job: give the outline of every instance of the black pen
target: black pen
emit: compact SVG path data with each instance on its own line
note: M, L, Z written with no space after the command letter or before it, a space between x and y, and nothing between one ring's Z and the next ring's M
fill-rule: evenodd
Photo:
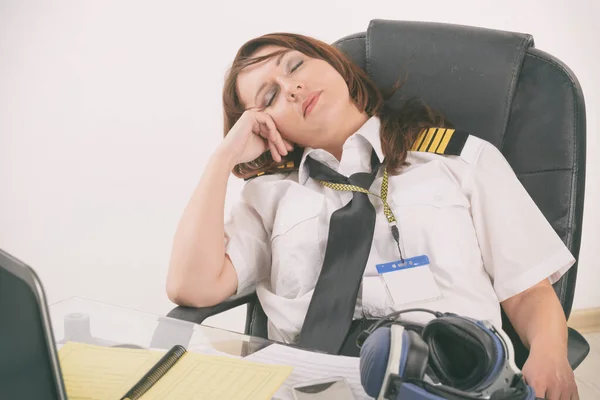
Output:
M169 371L186 352L186 349L180 345L175 345L123 396L120 400L137 400L145 393Z

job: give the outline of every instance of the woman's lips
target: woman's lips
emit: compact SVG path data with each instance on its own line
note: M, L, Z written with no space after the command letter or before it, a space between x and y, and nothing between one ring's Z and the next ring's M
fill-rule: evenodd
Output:
M321 92L319 91L317 92L313 92L307 97L303 103L304 117L306 118L309 114L314 108L318 102Z

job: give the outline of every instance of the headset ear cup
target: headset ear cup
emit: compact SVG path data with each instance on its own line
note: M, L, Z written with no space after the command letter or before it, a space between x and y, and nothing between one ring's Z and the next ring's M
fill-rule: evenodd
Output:
M386 371L388 367L388 362L390 354L392 348L391 343L391 331L389 327L377 329L367 337L360 351L360 365L361 383L366 392L369 396L377 398L387 375Z
M429 365L441 383L462 390L472 390L479 387L481 383L485 381L491 372L499 354L492 337L474 322L464 318L452 316L445 316L430 321L423 330L423 339L429 347Z
M407 350L405 355L403 354L404 359L400 367L400 374L405 379L413 379L422 380L428 365L429 355L429 347L425 342L416 332L410 331L404 331L404 341L408 342Z

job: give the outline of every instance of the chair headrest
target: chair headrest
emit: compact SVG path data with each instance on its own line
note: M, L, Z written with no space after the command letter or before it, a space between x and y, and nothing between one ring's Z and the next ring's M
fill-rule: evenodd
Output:
M381 89L389 89L408 73L406 83L388 102L393 104L403 98L420 97L429 105L441 111L457 126L476 134L485 130L486 137L501 140L507 125L511 101L513 97L526 50L534 45L532 35L483 28L441 23L379 20L372 20L367 30L365 48L365 70Z

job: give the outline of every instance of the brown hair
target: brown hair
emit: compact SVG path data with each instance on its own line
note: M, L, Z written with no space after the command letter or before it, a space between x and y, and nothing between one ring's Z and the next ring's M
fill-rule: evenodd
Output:
M405 163L407 152L423 129L433 127L450 127L443 116L430 108L419 99L404 100L399 106L391 107L385 104L385 100L393 95L401 85L400 81L387 93L383 93L360 67L355 64L338 48L316 39L298 34L286 33L273 33L264 35L246 42L238 51L226 78L223 93L224 117L224 134L225 136L245 111L238 96L236 83L239 72L246 67L265 60L289 50L282 50L260 57L251 57L261 47L272 45L298 51L309 57L324 60L337 70L347 83L350 96L359 110L370 116L377 116L381 119L380 137L389 175L397 174ZM283 157L282 163L275 163L267 152L251 162L236 165L232 173L239 178L248 178L264 172L281 172L282 170L297 169L304 149L296 146L294 151Z

